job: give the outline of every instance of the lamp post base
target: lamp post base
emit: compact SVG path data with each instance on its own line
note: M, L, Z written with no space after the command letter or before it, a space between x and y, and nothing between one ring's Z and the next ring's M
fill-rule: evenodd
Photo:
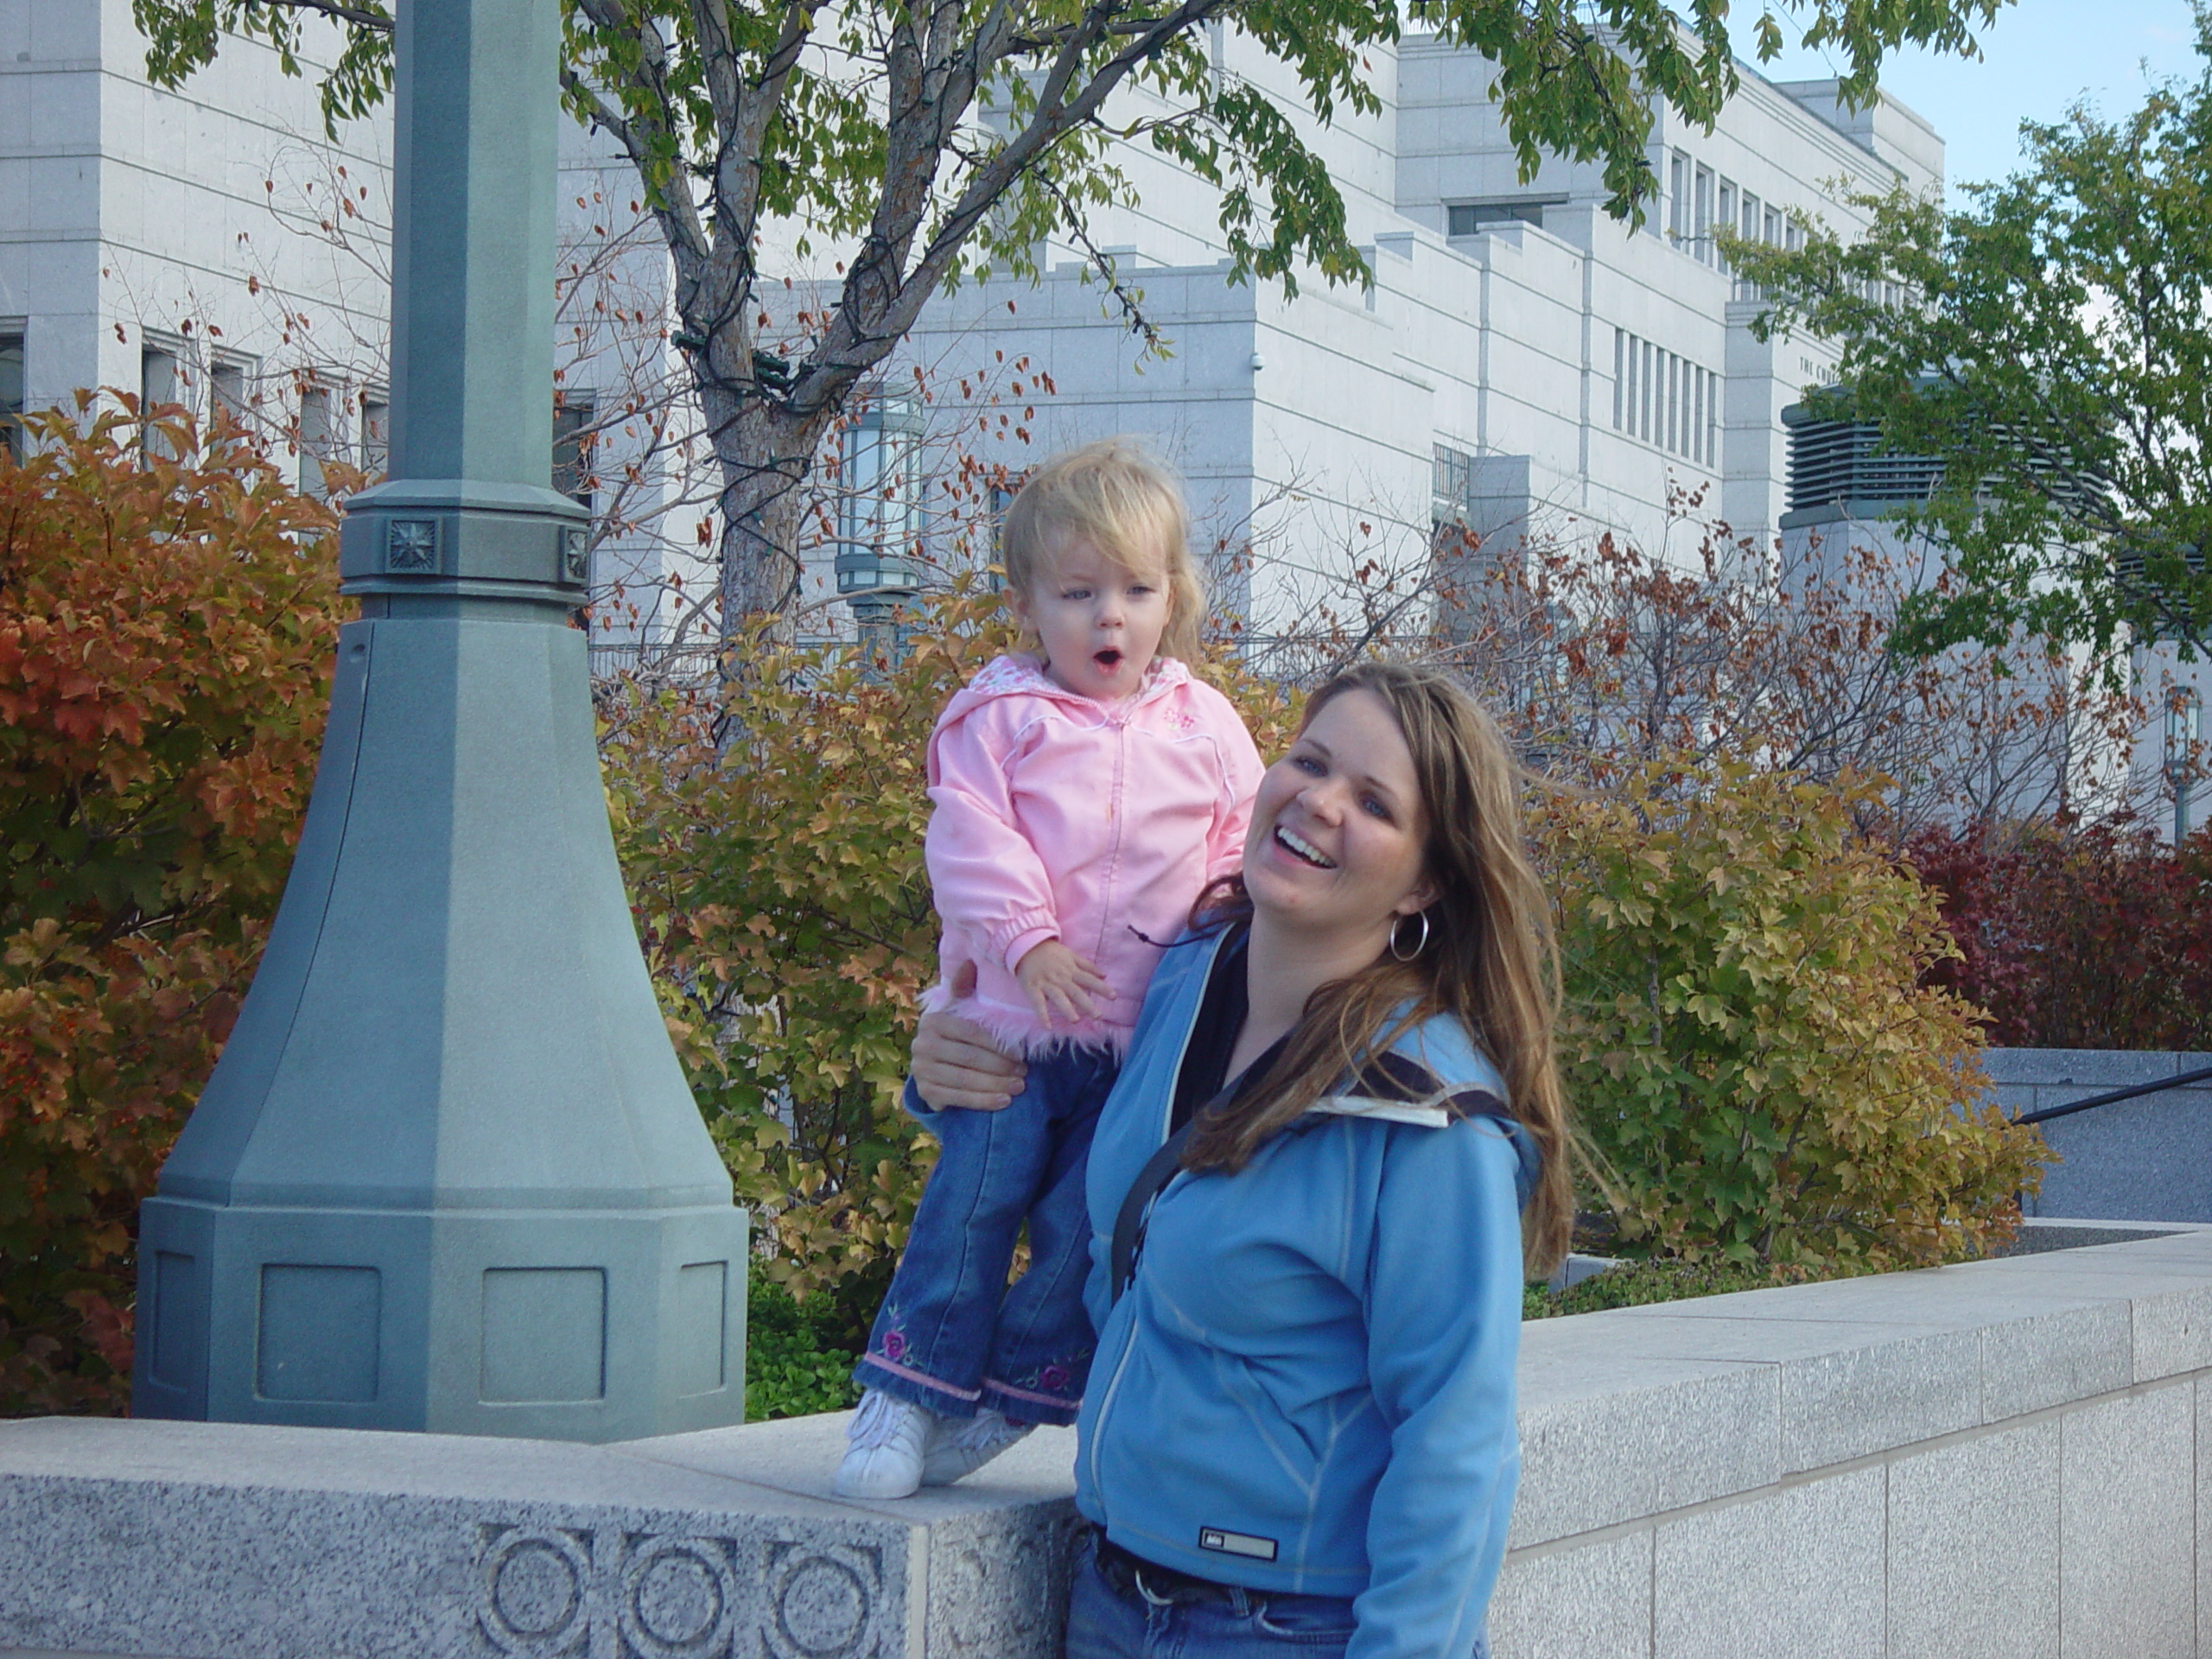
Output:
M727 1205L629 1216L608 1212L384 1211L219 1205L156 1198L143 1210L142 1250L154 1294L133 1414L143 1417L607 1441L722 1426L741 1418L747 1217Z
M383 613L344 629L321 767L283 906L236 1029L142 1217L135 1410L153 1416L608 1441L741 1421L747 1222L668 1041L617 868L590 723L585 640L557 607L435 596L371 600Z

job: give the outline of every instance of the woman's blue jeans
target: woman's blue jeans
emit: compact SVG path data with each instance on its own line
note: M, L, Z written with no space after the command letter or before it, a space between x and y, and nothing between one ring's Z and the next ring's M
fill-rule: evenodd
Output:
M1356 1626L1350 1598L1273 1593L1230 1588L1226 1599L1194 1601L1156 1600L1139 1587L1128 1596L1116 1590L1103 1575L1092 1549L1087 1543L1077 1551L1070 1605L1065 1659L1287 1659L1294 1654L1314 1659L1336 1659L1346 1651ZM1479 1638L1471 1659L1488 1659L1487 1640Z
M920 1200L905 1253L854 1375L858 1382L958 1418L992 1406L1019 1422L1071 1424L1076 1419L1096 1340L1081 1297L1088 1269L1089 1226L1084 1192L1087 1156L1099 1112L1118 1072L1117 1058L1103 1049L1065 1049L1027 1060L1025 1090L1002 1111L951 1109L922 1115L943 1148ZM1006 1281L1023 1222L1029 1229L1030 1266L1010 1288Z

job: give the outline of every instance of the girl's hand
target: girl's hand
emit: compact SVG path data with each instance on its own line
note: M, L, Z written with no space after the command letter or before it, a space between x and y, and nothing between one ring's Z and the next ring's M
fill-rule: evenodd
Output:
M1096 1018L1098 1003L1113 998L1110 986L1096 965L1078 956L1056 938L1037 945L1024 954L1014 969L1014 976L1026 991L1038 1016L1049 1023L1058 1020L1072 1024Z
M1020 1059L1002 1051L982 1028L957 1014L932 1011L922 1014L912 1048L911 1075L918 1093L931 1108L995 1110L1005 1108L1025 1085L1026 1071Z

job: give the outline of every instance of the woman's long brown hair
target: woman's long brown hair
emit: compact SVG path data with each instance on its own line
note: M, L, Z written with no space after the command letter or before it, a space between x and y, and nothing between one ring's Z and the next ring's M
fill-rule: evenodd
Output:
M1201 1117L1183 1160L1185 1168L1233 1171L1413 1024L1445 1014L1459 1018L1505 1080L1508 1106L1541 1153L1541 1170L1523 1217L1524 1260L1531 1277L1548 1274L1568 1249L1573 1212L1567 1103L1557 1074L1553 1039L1561 995L1549 904L1526 852L1521 825L1522 774L1490 716L1467 691L1441 672L1397 664L1364 664L1336 677L1308 699L1300 729L1335 697L1356 690L1371 691L1391 708L1412 756L1426 821L1425 872L1439 893L1427 910L1429 939L1410 963L1386 952L1364 969L1318 988L1279 1058L1236 1103ZM1251 913L1241 880L1234 877L1202 897L1194 919L1217 925Z

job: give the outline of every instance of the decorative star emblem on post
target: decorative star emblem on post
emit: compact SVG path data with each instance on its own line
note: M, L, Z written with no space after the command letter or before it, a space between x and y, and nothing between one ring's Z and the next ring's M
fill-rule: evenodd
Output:
M437 566L437 526L435 519L397 518L388 521L386 549L386 568L391 571L435 572Z

